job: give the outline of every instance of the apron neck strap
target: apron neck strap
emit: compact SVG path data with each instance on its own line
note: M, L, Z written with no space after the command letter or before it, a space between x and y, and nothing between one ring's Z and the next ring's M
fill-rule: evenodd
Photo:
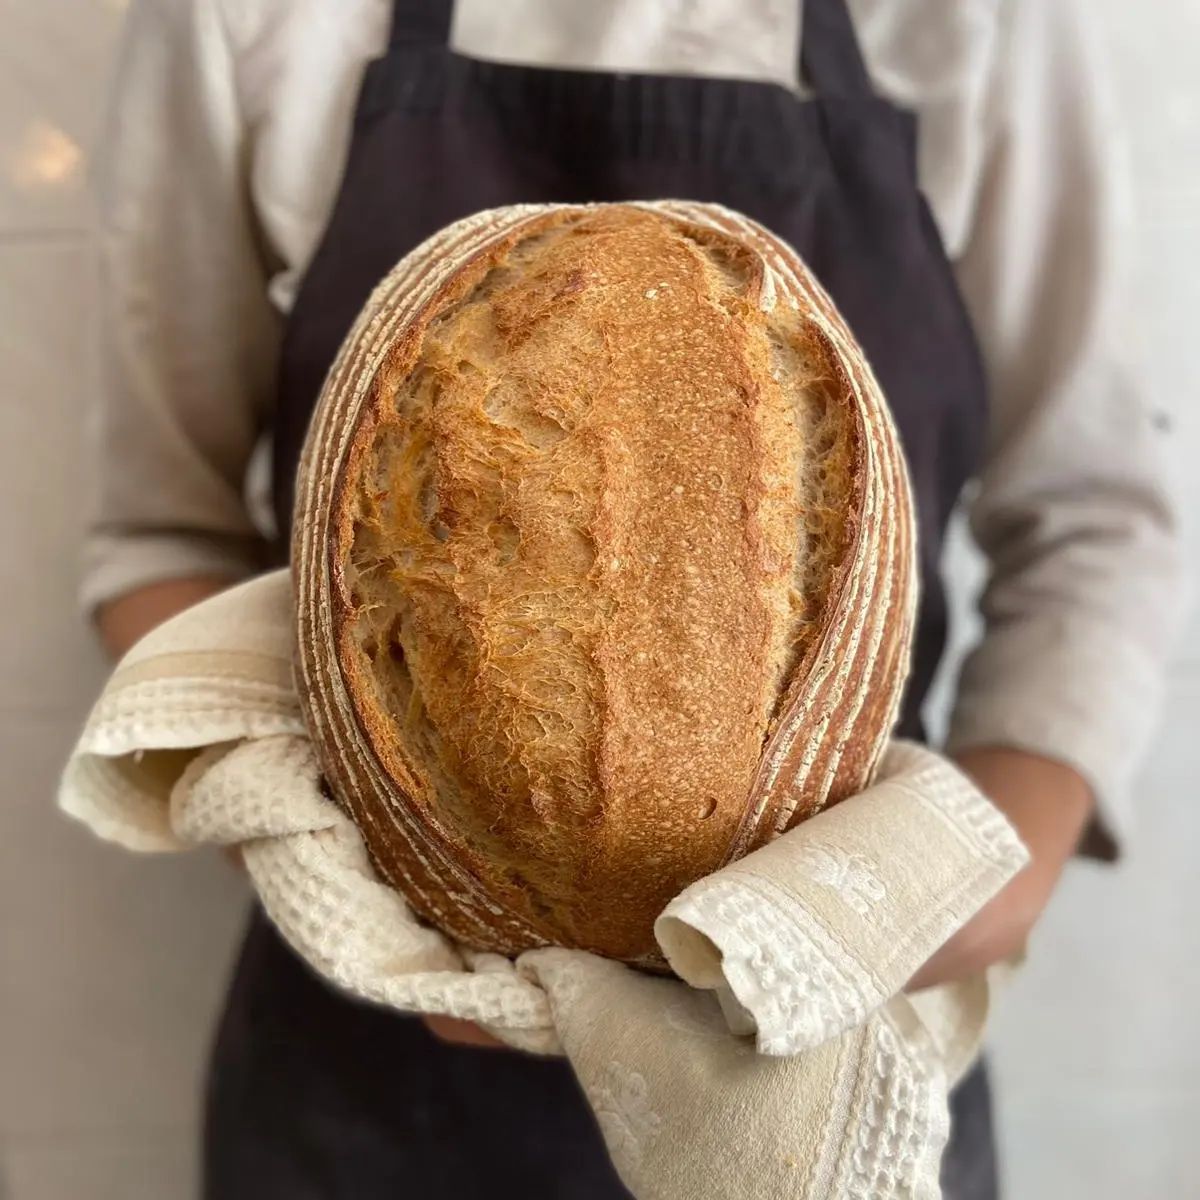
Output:
M870 78L845 0L802 0L802 12L799 57L799 76L818 96L833 98L868 97L873 94Z
M390 46L448 46L450 34L453 0L394 0Z

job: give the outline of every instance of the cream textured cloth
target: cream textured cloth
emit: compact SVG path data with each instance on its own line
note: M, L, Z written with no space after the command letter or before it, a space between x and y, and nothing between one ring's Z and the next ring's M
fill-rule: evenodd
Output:
M652 977L585 953L558 949L530 951L514 961L457 947L416 919L398 894L377 881L355 827L324 794L291 681L292 594L286 573L276 571L203 603L152 633L122 661L89 719L62 781L60 805L104 837L136 850L176 850L203 843L240 844L252 882L269 916L292 946L319 971L348 992L406 1011L444 1013L479 1021L516 1047L543 1053L565 1053L583 1086L623 1180L641 1200L938 1197L938 1160L948 1131L946 1091L975 1055L987 1008L990 984L984 978L907 997L898 992L917 967L1022 865L1025 853L1007 823L955 769L931 751L895 743L876 785L686 890L660 916L656 934L681 981Z

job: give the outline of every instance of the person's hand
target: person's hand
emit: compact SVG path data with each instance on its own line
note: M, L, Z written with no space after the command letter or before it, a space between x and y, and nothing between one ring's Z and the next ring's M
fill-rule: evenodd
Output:
M229 587L231 580L219 577L204 576L170 579L145 585L102 605L96 614L96 623L102 642L112 658L118 659L133 645L158 625L197 603Z
M1022 952L1027 939L1050 898L1064 867L1077 847L1094 805L1088 784L1074 770L1058 762L1016 750L1001 748L980 748L962 752L957 758L958 764L1007 817L1030 852L1030 862L1001 891L942 946L914 976L907 987L909 991L964 978Z
M441 1041L456 1045L490 1048L505 1048L505 1044L488 1033L479 1026L472 1022L439 1015L426 1015L422 1019L427 1029Z

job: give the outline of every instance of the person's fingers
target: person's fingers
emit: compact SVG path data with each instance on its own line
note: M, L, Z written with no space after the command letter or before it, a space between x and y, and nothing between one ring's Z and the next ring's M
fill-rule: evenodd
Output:
M1087 782L1069 766L1001 746L964 751L958 758L959 764L1010 821L1031 855L1028 864L920 968L906 986L907 991L963 979L1021 953L1054 891L1064 867L1072 855L1094 804Z
M949 939L916 973L905 987L905 991L917 991L934 985L966 979L983 971L994 963L1007 960L1021 951L1028 931L1018 924L989 914L980 914Z
M962 980L981 972L991 965L1011 958L1022 951L1048 899L1053 886L1054 873L1034 863L1027 867L940 947L916 973L906 986L905 991L913 991L937 984Z
M422 1018L428 1030L441 1040L452 1044L494 1048L504 1048L503 1043L472 1022L439 1015L427 1015Z

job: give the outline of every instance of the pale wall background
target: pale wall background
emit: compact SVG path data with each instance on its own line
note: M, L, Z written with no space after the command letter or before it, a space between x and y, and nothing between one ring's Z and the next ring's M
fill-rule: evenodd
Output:
M195 1132L204 1048L246 900L240 879L216 860L139 860L97 845L56 815L50 802L57 771L105 668L72 609L81 441L96 376L93 348L95 280L86 191L88 160L124 0L0 0L0 1097L0 1197L4 1200L186 1200L194 1194ZM1010 1200L1112 1200L1200 1197L1195 1141L1200 1120L1200 933L1200 874L1194 866L1200 839L1200 624L1193 623L1174 674L1165 722L1141 781L1142 835L1119 872L1076 866L1038 937L1032 963L1004 1003L994 1036ZM1191 0L1142 5L1096 0L1092 7L1104 28L1134 165L1141 245L1133 304L1141 307L1153 389L1174 418L1177 459L1193 455L1183 481L1196 549L1200 441L1200 93L1200 8Z

